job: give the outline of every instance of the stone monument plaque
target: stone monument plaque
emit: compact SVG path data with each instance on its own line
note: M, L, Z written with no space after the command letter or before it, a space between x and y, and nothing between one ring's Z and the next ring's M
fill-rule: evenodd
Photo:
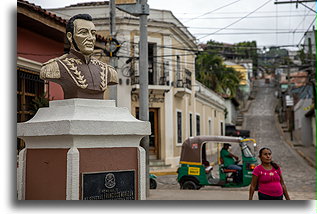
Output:
M82 199L85 200L135 200L135 194L136 196L135 189L135 170L129 170L127 171L113 171L90 173L82 173Z

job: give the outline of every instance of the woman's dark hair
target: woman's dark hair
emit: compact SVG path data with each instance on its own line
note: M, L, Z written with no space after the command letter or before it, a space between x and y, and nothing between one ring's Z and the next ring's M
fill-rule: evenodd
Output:
M274 169L279 169L280 168L278 164L272 161L270 162L272 163L270 163ZM259 152L259 157L261 157L263 150L267 149L268 150L271 152L272 152L270 148L264 147L260 149Z

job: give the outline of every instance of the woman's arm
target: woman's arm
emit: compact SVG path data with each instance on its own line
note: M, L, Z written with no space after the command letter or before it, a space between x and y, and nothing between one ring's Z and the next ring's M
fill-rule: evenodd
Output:
M253 175L252 174L252 178L249 190L249 200L252 200L253 199L253 195L256 187L257 186L258 178L257 176Z
M286 200L290 200L290 198L285 184L282 176L280 172L280 181L283 191L284 197L285 195Z

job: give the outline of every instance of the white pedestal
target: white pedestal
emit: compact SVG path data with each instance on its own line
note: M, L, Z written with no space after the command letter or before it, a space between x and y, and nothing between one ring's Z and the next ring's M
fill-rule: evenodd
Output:
M145 199L145 150L139 146L141 138L150 134L150 123L135 119L130 113L127 108L121 108L115 107L115 102L111 100L69 99L68 100L50 101L50 108L41 108L31 120L17 125L17 135L24 140L26 144L26 148L21 151L19 157L18 182L18 199L22 200L27 199L55 199L78 200L83 199L82 185L83 179L82 175L86 173L130 171L134 171L136 183L135 187L136 189L135 198L141 200Z

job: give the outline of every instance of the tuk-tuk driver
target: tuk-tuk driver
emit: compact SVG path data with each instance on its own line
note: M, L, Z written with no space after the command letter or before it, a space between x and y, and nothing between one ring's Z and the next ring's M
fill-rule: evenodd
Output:
M236 164L235 160L238 161L239 159L237 156L228 151L228 150L231 145L232 144L226 143L225 143L222 148L220 153L221 161L226 169L231 169L238 170L237 173L237 182L239 183L241 180L242 167Z

